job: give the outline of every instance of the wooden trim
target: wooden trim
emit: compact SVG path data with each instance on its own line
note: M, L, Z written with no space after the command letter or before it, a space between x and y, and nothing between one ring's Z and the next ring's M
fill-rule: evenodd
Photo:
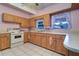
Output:
M7 47L9 48L1 49L0 51L4 51L3 50L11 48L12 47Z
M79 9L79 3L72 3L71 9L74 10Z
M60 11L53 13L49 14L52 15L53 15L61 13L67 12L79 9L79 3L72 3L71 7Z

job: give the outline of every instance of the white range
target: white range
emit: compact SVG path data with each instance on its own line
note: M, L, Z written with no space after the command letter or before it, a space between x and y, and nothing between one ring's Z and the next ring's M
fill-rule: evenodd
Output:
M24 42L24 32L19 30L20 29L9 29L8 32L11 33L11 46L12 48L15 44L15 46L19 44L17 43L23 44Z

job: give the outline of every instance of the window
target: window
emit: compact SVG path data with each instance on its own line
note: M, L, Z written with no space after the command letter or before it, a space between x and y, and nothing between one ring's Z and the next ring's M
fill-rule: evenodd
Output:
M62 14L57 15L53 16L52 17L51 21L52 19L52 23L51 24L53 29L67 29L71 28L70 19L70 13L64 13Z
M36 23L36 28L39 29L44 29L44 21L42 20L37 20Z

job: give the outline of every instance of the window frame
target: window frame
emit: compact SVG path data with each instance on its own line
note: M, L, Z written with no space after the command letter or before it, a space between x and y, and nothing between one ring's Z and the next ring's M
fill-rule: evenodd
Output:
M55 15L51 15L51 26L50 24L51 28L52 29L62 29L67 30L72 28L71 23L71 13L69 12L65 12L67 13L60 13ZM68 28L67 29L65 28L54 28L54 23L57 18L63 18L61 17L65 17L67 22L68 22Z
M39 21L43 21L43 27L44 27L44 21L41 17L40 19L37 19L36 22L36 28L39 29L44 29L44 28L39 28L38 25L39 27L38 23Z

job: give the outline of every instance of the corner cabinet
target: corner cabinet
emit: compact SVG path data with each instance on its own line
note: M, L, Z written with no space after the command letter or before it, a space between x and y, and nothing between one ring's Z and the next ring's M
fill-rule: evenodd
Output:
M10 48L11 43L10 40L10 34L8 33L2 33L4 34L0 34L0 50L4 50L5 49Z
M30 38L30 32L24 32L24 43L29 42Z
M20 24L21 28L29 28L30 24L29 25L29 20L24 18L22 18L21 25Z

